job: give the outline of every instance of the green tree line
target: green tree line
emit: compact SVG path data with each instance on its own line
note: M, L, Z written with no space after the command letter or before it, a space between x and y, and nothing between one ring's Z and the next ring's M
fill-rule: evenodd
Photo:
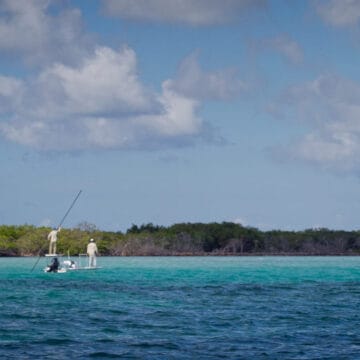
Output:
M347 231L323 229L310 229L302 231L282 231L278 230L262 231L230 222L221 223L180 223L167 227L150 224L133 225L124 233L98 230L93 224L81 223L77 227L69 229L65 228L58 234L57 249L59 253L74 255L85 252L90 237L95 239L101 255L117 256L194 255L254 255L258 254L269 255L281 254L298 255L355 255L360 254L360 231ZM48 253L48 243L47 236L51 229L47 227L36 227L32 225L0 225L0 256L31 256Z

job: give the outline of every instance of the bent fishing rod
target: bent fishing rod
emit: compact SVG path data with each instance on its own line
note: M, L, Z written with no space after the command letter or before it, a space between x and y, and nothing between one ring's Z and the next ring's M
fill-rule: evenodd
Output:
M75 204L79 197L82 192L82 190L81 189L75 198L65 214L59 224L57 228L58 229L61 227L65 220L68 215ZM44 246L40 248L38 258L36 262L32 268L31 271L32 273L33 271L37 265L41 257L41 253L45 246Z

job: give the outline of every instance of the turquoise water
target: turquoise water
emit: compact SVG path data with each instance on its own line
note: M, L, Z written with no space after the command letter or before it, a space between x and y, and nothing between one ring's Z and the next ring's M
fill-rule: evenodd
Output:
M37 258L0 258L0 359L93 359L119 358L124 359L354 359L360 359L360 257L108 257L99 257L98 262L103 268L96 271L70 272L63 274L42 273L46 260L42 259L34 272L30 272Z

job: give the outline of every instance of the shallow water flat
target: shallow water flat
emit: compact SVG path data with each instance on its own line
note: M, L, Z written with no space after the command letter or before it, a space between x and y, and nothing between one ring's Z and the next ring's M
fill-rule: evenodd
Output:
M35 270L30 272L36 258L0 258L0 359L25 359L36 358L59 359L115 358L130 359L337 359L360 359L359 315L360 295L360 257L99 257L98 262L103 268L97 271L51 274L41 272L47 260L42 259Z

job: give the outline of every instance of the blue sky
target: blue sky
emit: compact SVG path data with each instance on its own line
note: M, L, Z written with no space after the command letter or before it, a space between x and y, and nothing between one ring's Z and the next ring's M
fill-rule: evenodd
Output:
M1 166L0 189L0 223L56 226L81 188L82 194L66 221L64 227L73 227L84 221L94 224L101 230L124 231L133 224L153 223L166 226L180 222L213 222L232 221L264 230L275 229L299 230L322 227L350 230L358 229L360 209L360 2L355 0L274 1L270 0L67 0L0 0L0 152Z

